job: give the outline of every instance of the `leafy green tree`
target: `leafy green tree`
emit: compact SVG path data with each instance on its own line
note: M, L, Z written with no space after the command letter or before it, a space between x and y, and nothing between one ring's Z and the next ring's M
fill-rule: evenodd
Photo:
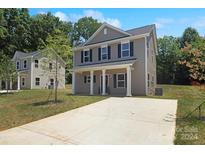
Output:
M45 48L50 48L54 50L66 63L66 81L69 83L71 83L71 74L70 70L72 67L72 50L68 36L63 33L63 32L58 29L57 29L50 35L49 35L46 41L46 45Z
M4 80L7 84L7 86L9 81L9 80L14 79L15 79L17 75L16 70L16 68L14 62L7 56L3 55L0 60L0 80ZM8 92L8 86L7 87L7 94Z
M181 40L181 46L182 48L187 44L185 43L191 44L191 43L196 41L200 38L199 34L196 29L189 27L188 28L187 27L183 33Z
M177 38L170 36L164 36L163 38L159 38L158 41L158 47L157 64L157 75L158 83L174 83L176 79L175 75L177 66L177 64L179 57L179 52L180 52L179 48L180 44Z
M74 46L78 45L84 42L89 39L89 38L101 25L102 24L97 21L98 20L91 18L93 17L84 17L80 19L74 24L74 29L72 37L72 42Z

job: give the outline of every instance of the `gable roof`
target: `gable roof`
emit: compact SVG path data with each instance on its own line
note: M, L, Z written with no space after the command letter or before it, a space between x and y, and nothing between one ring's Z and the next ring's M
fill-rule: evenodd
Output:
M26 58L32 57L37 55L40 54L40 51L36 51L27 53L20 51L16 51L12 59L12 60ZM54 54L56 54L59 58L62 63L65 64L65 61L53 50L52 50Z
M145 26L132 29L125 31L128 33L132 35L139 35L147 33L150 33L154 28L155 30L155 25L153 24L151 25L149 25Z
M127 31L124 31L120 29L109 24L105 22L97 29L97 31L82 45L84 46L88 44L89 44L90 41L93 40L96 35L105 27L111 28L112 29L118 31L118 32L128 36L132 35L131 34L126 32Z

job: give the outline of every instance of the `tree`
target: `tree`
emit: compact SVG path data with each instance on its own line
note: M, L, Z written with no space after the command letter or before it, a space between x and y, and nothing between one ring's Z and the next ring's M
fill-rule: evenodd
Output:
M196 41L200 38L199 34L196 29L189 27L188 28L187 27L183 33L181 40L181 46L182 48L187 44L185 43L191 44L191 43Z
M5 81L8 86L8 84L9 79L10 80L16 78L17 75L15 65L13 61L11 61L11 59L7 56L3 55L1 59L0 60L0 79ZM7 87L7 94L8 92L8 87L7 85L6 89Z
M188 69L189 73L189 77L190 77L192 81L196 81L200 83L204 82L205 80L205 50L198 50L200 49L194 48L193 47L193 46L189 44L186 44L186 45L182 50L183 53L185 58L180 60L180 64L186 66ZM204 49L205 49L205 45L203 43Z
M174 83L176 79L175 75L176 73L177 64L179 57L179 51L180 53L179 47L180 45L178 39L174 37L170 36L164 36L163 38L159 38L158 41L158 54L156 58L157 60L157 75L158 83Z
M74 30L72 36L72 42L74 46L78 45L86 41L101 25L102 24L97 21L98 20L91 18L93 17L84 17L80 19L74 24Z
M46 45L45 48L49 48L54 50L66 63L66 81L69 83L71 83L71 75L72 77L70 70L72 67L72 53L71 48L70 41L67 35L66 35L61 31L58 29L57 29L50 35L49 35L46 41Z

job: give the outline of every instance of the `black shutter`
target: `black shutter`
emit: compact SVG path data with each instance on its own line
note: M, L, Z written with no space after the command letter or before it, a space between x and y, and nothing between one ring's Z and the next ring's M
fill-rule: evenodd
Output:
M113 87L116 88L117 86L117 81L116 74L113 74Z
M98 60L101 61L101 48L98 48Z
M127 87L127 73L125 73L125 87Z
M84 55L83 56L84 53L85 52L81 51L81 63L83 63Z
M96 82L96 76L95 74L93 78L95 79L93 79L95 84Z
M134 49L133 42L130 42L130 56L133 56L134 54Z
M112 58L111 57L111 46L108 46L108 59Z
M87 79L86 75L85 77L84 75L84 83L86 83Z
M90 62L92 62L92 49L90 49Z
M121 44L118 44L118 58L121 58Z

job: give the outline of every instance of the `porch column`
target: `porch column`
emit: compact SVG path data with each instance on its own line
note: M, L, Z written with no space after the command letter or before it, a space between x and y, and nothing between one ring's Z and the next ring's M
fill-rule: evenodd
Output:
M127 92L126 96L132 96L131 91L131 68L129 65L127 68Z
M10 80L10 90L12 90L12 77Z
M104 68L102 71L102 95L105 95L106 87L105 82L106 84L105 79L105 74L106 70Z
M94 70L90 71L90 95L93 95L93 77L94 71L92 71Z
M72 73L72 94L75 94L75 80L76 76L74 70Z
M5 87L7 91L8 88L8 80L5 80Z
M20 90L20 74L18 72L17 83L17 90Z

